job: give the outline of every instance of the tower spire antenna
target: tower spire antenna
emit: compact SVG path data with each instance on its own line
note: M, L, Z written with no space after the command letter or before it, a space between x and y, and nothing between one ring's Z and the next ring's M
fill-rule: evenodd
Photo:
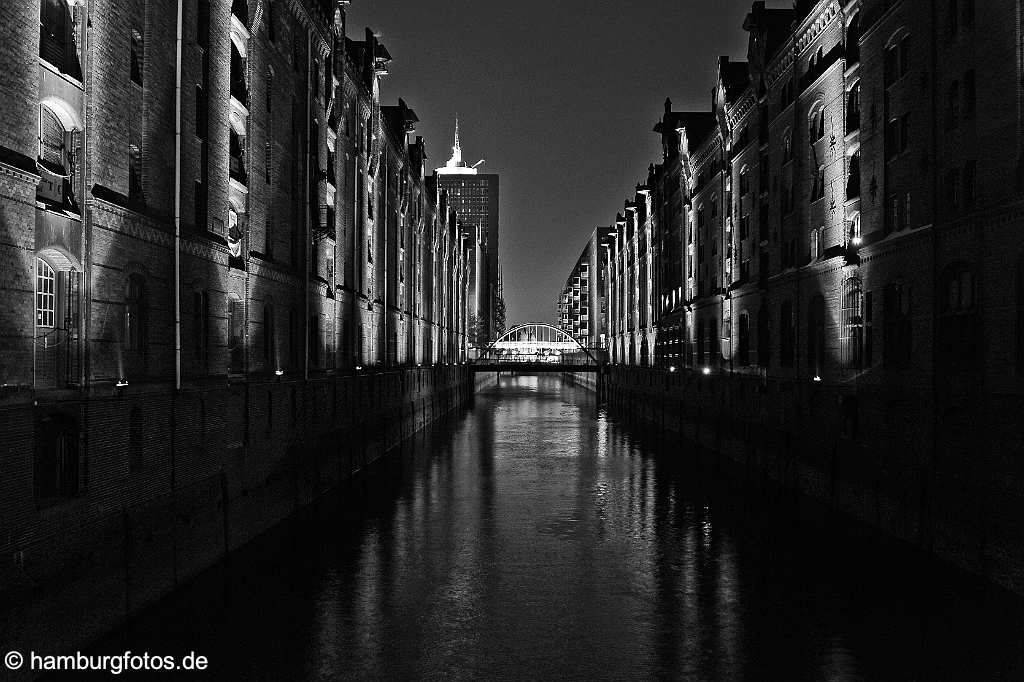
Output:
M458 114L456 114L455 121L455 135L453 151L457 157L461 158L461 152L459 136L459 123Z

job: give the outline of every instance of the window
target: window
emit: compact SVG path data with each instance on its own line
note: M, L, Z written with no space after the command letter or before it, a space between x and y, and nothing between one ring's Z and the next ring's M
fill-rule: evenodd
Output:
M265 108L268 115L272 113L272 105L274 94L274 73L272 69L268 67L265 78Z
M195 128L196 136L201 140L205 140L207 136L208 126L208 104L205 92L201 85L195 85Z
M846 131L849 133L859 129L860 125L860 83L856 82L851 88L847 95L846 118Z
M73 67L71 63L75 57L74 24L66 0L42 0L40 7L40 37L39 56L63 72L67 72ZM68 74L79 78L78 68L73 68L74 72Z
M863 297L861 281L858 277L850 277L844 284L840 324L841 324L841 345L843 365L846 369L857 370L862 369L863 365L864 324Z
M130 73L131 81L136 84L141 86L143 83L143 62L144 58L143 45L143 39L141 33L137 30L133 29L131 32L130 53Z
M793 366L794 358L795 332L793 310L792 304L789 300L782 303L780 313L780 364L785 367Z
M229 355L229 373L239 373L243 371L244 341L244 304L240 298L232 294L227 299L227 347Z
M973 206L976 198L976 161L969 160L965 163L962 177L963 189L962 195L964 207L969 208Z
M237 122L234 122L229 128L229 173L230 177L243 184L247 184L247 179L244 158L244 152L245 142L244 131L236 127Z
M273 162L272 144L268 141L265 144L265 180L266 184L271 184L271 174Z
M749 191L749 172L745 169L741 171L739 178L739 192L741 197L746 195Z
M36 258L36 323L37 327L53 328L55 324L55 272L46 261Z
M847 64L851 66L859 62L859 42L860 38L859 31L859 14L855 14L848 24L845 43L845 54Z
M886 87L891 86L906 74L909 70L909 36L904 36L899 40L886 48L884 59L884 79Z
M909 113L892 119L887 123L885 133L886 160L891 160L895 158L909 147Z
M784 136L783 141L783 156L782 161L783 165L793 159L793 154L792 135L790 131L787 131Z
M973 269L963 264L955 264L945 269L941 280L939 357L946 367L953 369L975 367L980 358L980 340L977 304L978 296L976 279Z
M741 240L746 240L749 236L750 228L749 230L750 222L750 218L749 214L741 215L740 222L740 234L739 236Z
M195 181L194 186L194 214L195 226L198 231L203 232L207 231L207 193L205 184L200 181Z
M142 160L141 148L135 144L129 144L128 161L129 191L129 197L132 201L139 202L143 201Z
M813 260L821 257L825 249L825 227L821 226L810 230L809 236L810 252L809 250L810 259Z
M33 487L37 507L44 508L56 504L63 498L70 498L79 494L79 433L78 422L71 416L60 414L51 414L36 421L36 432L33 468Z
M146 347L146 292L144 279L139 275L131 275L128 280L123 311L123 331L122 342L125 350L136 351L143 351Z
M962 24L965 29L973 29L975 24L975 0L961 0L962 11L961 14Z
M819 165L815 177L810 200L812 203L823 198L825 193L825 165Z
M750 364L750 349L749 326L749 318L747 313L741 313L739 317L738 332L738 363L742 366L746 366Z
M896 193L891 194L888 198L886 214L886 229L890 232L907 228L910 224L910 192L902 194Z
M949 203L949 207L954 211L959 210L961 205L961 199L960 195L961 185L959 170L955 168L948 170L946 181L946 185L947 199Z
M77 210L74 195L76 176L77 153L80 148L80 130L67 130L55 111L48 106L42 104L39 109L39 170L41 178L37 188L37 197L45 202Z
M959 29L960 11L958 5L958 0L947 0L947 25L948 35L951 37L955 37Z
M825 134L825 108L822 104L812 115L810 131L809 132L811 141L817 141L823 138Z
M846 186L846 193L847 199L852 199L860 196L860 149L849 158L847 185Z
M208 373L209 339L209 297L206 290L193 292L193 346L195 355L197 372L201 375Z
M712 197L711 202L710 217L713 219L718 216L718 206L716 198Z
M268 40L272 43L276 43L276 27L278 19L277 14L277 3L271 0L268 7L267 22L267 30Z
M209 0L198 0L196 20L196 26L197 42L200 47L207 48L209 43L210 7Z
M905 367L910 364L912 345L911 296L911 287L900 280L888 284L885 288L883 298L883 363L888 367Z
M816 294L811 300L808 310L807 349L807 358L810 370L814 372L814 376L821 376L825 363L825 312L824 299L821 294Z
M239 102L246 107L249 105L248 88L246 77L246 58L242 56L238 46L233 40L231 46L230 77L230 95Z

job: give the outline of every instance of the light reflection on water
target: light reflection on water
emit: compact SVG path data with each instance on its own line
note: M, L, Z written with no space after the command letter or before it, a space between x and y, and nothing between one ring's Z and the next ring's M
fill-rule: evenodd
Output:
M593 395L549 377L507 377L477 397L474 408L446 428L349 487L317 513L260 539L98 647L105 651L201 652L214 662L210 680L399 679L430 677L618 679L657 676L679 679L983 679L1024 677L1020 643L1024 628L1022 604L890 547L854 541L839 550L786 512L757 509L758 523L745 523L743 502L684 462L678 445L644 438L595 406Z

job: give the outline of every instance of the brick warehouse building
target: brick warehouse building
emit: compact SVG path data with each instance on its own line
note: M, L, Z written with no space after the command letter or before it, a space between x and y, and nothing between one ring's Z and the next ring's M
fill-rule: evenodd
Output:
M643 290L640 221L620 214L606 248L610 251L609 320L613 342L611 395L622 404L681 433L686 441L884 530L1017 591L1024 591L1024 536L1017 521L1024 510L1019 454L1024 448L1018 415L1024 394L1024 250L1014 235L1021 227L1024 156L1024 65L1014 46L1020 44L1021 8L1008 0L980 4L967 0L854 0L850 2L800 0L792 9L769 9L755 1L743 25L750 37L747 62L720 60L710 108L704 112L674 112L670 102L655 130L662 138L663 158L649 173L656 292ZM640 317L653 300L656 306L654 354L639 353ZM626 207L643 216L644 203L640 192Z
M10 642L52 641L70 646L96 635L309 501L466 396L465 337L466 248L447 195L427 173L424 140L413 136L417 116L404 102L382 107L378 88L392 57L369 29L359 41L345 36L345 0L89 0L30 0L0 6L0 98L0 424L0 446L7 474L0 486L0 553L14 559L0 567L0 633Z

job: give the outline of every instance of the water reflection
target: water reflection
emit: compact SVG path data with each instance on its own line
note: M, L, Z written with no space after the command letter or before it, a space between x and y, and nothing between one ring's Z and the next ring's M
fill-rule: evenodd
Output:
M102 651L201 652L214 662L209 679L292 680L451 677L459 679L510 677L601 679L660 676L687 679L985 679L1024 676L1021 649L1024 614L1020 601L993 592L896 548L845 537L831 543L787 512L756 508L756 524L742 497L690 465L676 443L637 433L596 407L592 395L551 377L503 377L462 417L354 483L316 512L259 540L98 647Z

